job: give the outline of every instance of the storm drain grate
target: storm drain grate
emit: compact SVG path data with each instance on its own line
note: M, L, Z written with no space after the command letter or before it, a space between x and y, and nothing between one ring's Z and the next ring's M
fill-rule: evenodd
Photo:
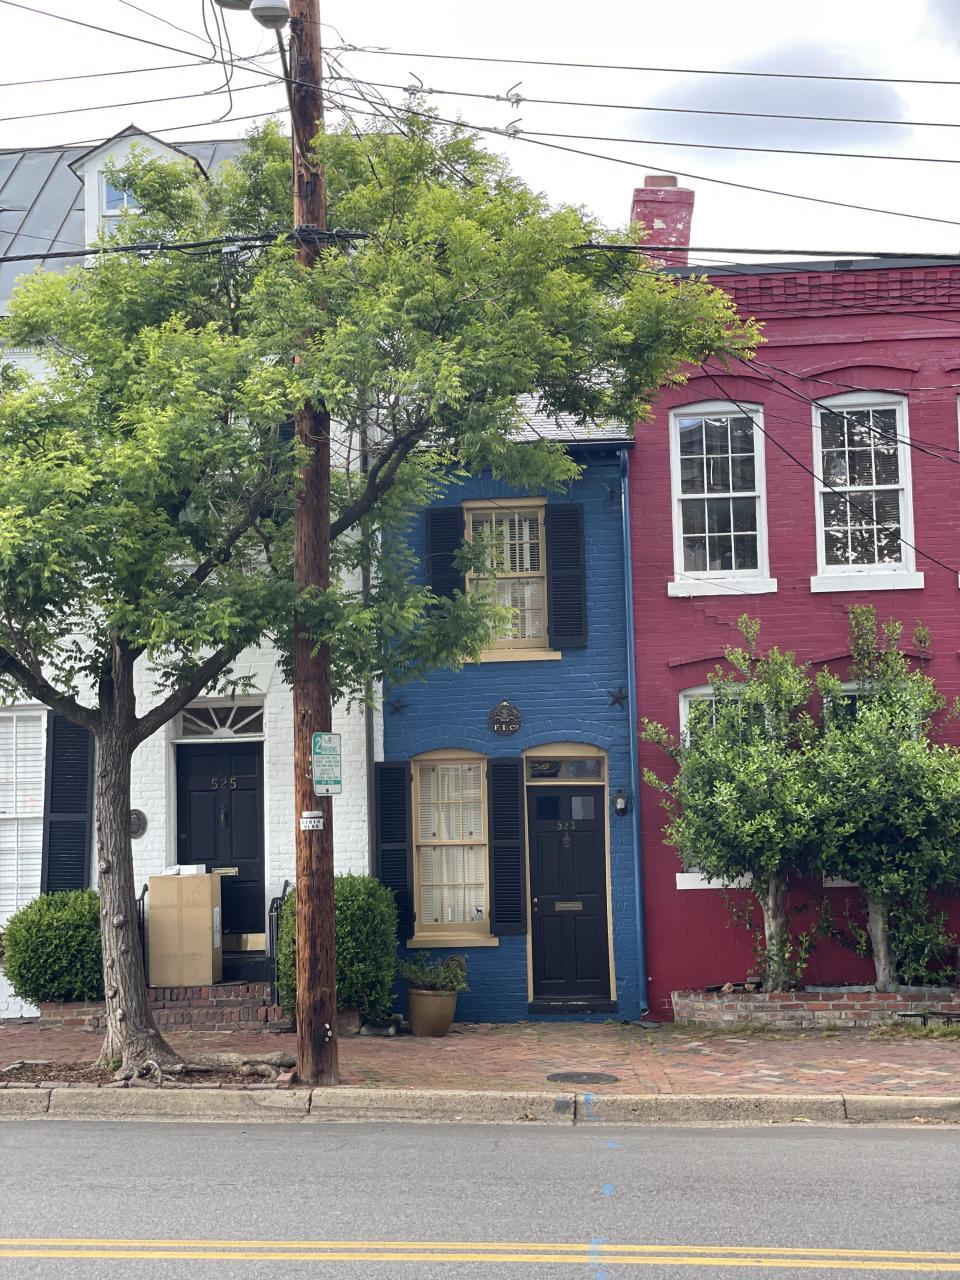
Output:
M607 1084L619 1082L620 1078L614 1075L602 1072L580 1071L551 1073L546 1079L550 1082L577 1084Z

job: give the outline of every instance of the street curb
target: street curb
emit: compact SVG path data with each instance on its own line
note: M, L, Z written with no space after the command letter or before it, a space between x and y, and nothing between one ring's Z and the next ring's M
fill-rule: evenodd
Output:
M312 1121L394 1121L492 1123L533 1123L557 1125L573 1125L576 1112L576 1095L534 1092L478 1091L441 1091L357 1088L348 1086L313 1090L309 1115Z
M694 1124L698 1123L761 1124L801 1122L840 1123L846 1120L843 1096L839 1094L811 1095L747 1095L697 1094L621 1095L584 1094L578 1098L577 1123L636 1124Z
M98 1088L73 1085L66 1087L9 1087L0 1091L0 1121L34 1119L295 1123L403 1122L577 1126L723 1125L728 1126L804 1124L856 1125L922 1123L960 1123L960 1096L813 1094L619 1094L433 1090L342 1086L320 1089L280 1089Z
M122 1090L71 1087L51 1089L48 1115L53 1118L79 1120L157 1120L234 1121L271 1121L302 1120L307 1116L310 1095L305 1091L245 1090L201 1091L175 1089L149 1090L142 1089Z

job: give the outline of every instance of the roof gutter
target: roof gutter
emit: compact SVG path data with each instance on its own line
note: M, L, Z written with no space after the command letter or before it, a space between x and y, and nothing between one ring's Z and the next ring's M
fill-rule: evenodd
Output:
M629 484L629 449L622 446L620 453L621 487L622 498L621 502L625 571L625 609L627 632L626 640L628 675L631 790L630 815L634 845L635 907L635 921L638 975L638 987L642 1017L648 1012L648 985L645 950L643 895L643 873L639 803L640 797L640 768L639 764L637 684L630 499Z

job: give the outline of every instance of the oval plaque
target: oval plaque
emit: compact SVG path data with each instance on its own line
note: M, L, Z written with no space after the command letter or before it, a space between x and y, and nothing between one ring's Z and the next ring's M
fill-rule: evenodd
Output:
M498 736L508 736L517 732L522 727L522 717L520 711L512 704L506 700L502 700L490 712L488 718L488 725L491 731Z
M130 812L130 834L132 839L140 839L146 832L148 823L147 818L144 812L138 809L132 809Z

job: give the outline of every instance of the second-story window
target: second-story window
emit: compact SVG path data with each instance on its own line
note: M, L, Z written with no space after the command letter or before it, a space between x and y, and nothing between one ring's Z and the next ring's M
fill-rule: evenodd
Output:
M103 225L108 232L115 228L124 210L134 213L140 212L140 206L132 193L120 189L113 185L108 178L104 175L102 186L102 198L101 209Z
M773 590L767 578L762 437L759 408L745 413L738 407L717 403L676 410L671 419L671 451L674 495L675 579L670 593L680 595L724 590L724 583L732 579L754 579L754 590Z
M818 558L818 573L810 579L813 592L922 588L925 575L915 569L907 400L886 393L868 392L845 393L817 403L813 410Z
M507 648L527 647L542 648L547 646L547 604L544 526L544 503L535 502L528 505L469 506L467 510L467 533L471 541L483 541L488 554L489 572L468 574L468 591L491 591L498 605L510 611L510 617L495 641L496 647Z

